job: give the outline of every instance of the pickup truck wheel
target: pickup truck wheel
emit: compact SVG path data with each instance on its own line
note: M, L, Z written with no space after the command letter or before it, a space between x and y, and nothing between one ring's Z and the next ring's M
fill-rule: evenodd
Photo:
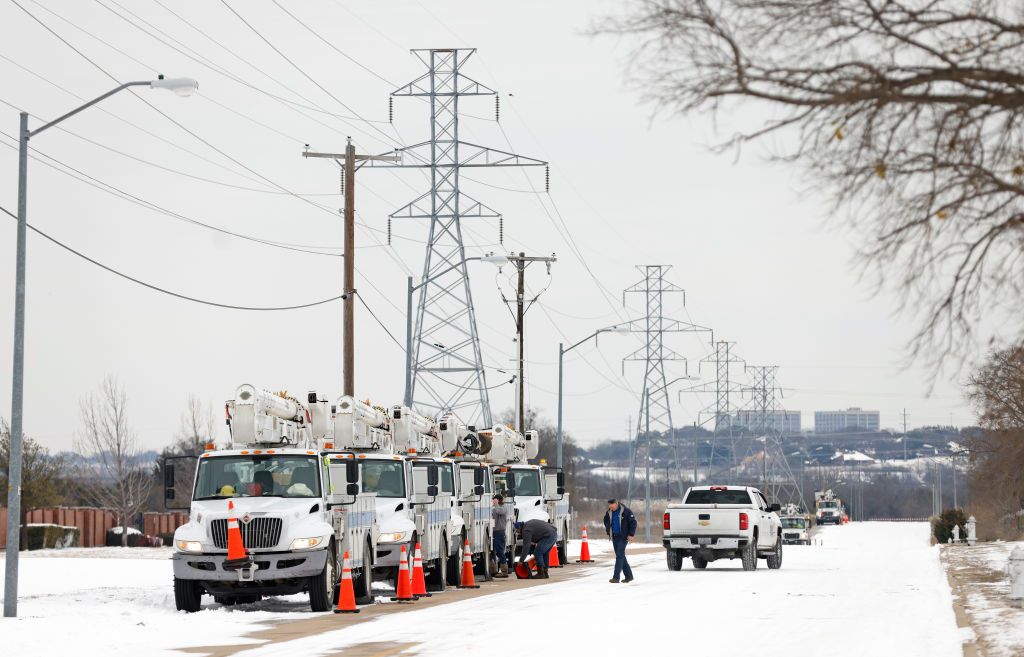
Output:
M767 567L770 569L777 569L781 568L782 562L782 553L783 551L781 538L777 538L775 548L772 553L767 556Z
M683 557L681 555L679 549L667 548L666 553L667 566L670 571L677 571L681 570Z
M702 557L696 555L692 557L692 563L695 569L704 569L708 566L708 561Z
M174 589L176 608L179 611L183 611L191 613L200 611L202 590L197 580L190 580L174 578Z
M757 566L757 537L755 535L742 550L741 558L742 562L743 570L748 571L756 570Z
M309 578L309 594L311 610L315 612L324 612L330 610L334 595L334 591L337 580L337 573L335 548L333 544L328 549L324 568L322 572Z

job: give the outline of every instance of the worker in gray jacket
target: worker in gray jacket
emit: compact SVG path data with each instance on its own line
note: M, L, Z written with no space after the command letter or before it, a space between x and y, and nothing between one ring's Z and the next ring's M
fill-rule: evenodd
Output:
M537 564L537 578L548 579L549 554L557 539L557 531L554 526L544 520L534 519L522 524L521 533L522 544L520 556L520 563L524 563L527 555L533 553Z
M498 572L494 574L495 578L508 578L507 538L508 512L501 494L495 494L492 499L493 541L493 551L496 557L498 568Z

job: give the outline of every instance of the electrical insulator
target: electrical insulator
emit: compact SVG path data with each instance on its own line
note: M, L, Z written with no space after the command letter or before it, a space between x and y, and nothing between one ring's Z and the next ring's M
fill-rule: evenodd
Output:
M500 96L495 94L495 120L496 122L500 121Z
M545 165L545 191L549 193L550 187L550 169L549 165Z
M393 217L389 216L387 222L387 244L390 246L392 242L392 218Z
M499 244L503 244L503 215L499 215Z
M393 123L393 97L389 95L389 123Z
M339 168L339 191L340 195L344 196L345 192L345 176L344 169Z

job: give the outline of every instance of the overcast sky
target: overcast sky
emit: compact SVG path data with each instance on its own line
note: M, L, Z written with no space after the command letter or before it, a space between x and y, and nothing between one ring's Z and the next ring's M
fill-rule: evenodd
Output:
M394 126L388 124L388 92L425 72L410 48L476 47L463 72L501 92L501 125L495 124L493 98L464 101L463 139L551 161L551 194L545 195L543 169L472 171L463 190L505 214L503 246L495 220L466 221L467 255L510 249L559 256L549 281L541 266L529 270L528 286L544 293L527 317L528 403L554 421L558 341L576 342L598 328L642 315L639 297L621 307L621 290L642 279L636 264L671 264L670 280L687 290L686 299L666 298L666 315L712 327L749 364L777 364L786 409L802 411L804 427L813 426L813 411L857 406L880 410L883 427L897 427L906 407L911 425L971 422L954 376L933 383L927 368L900 366L914 323L897 314L897 302L859 281L851 261L858 237L826 225L829 209L797 168L768 163L757 148L736 157L711 153L708 146L736 128L708 117L654 117L623 78L629 43L586 33L605 3L527 0L496 3L319 0L281 3L338 49L320 41L269 0L229 4L282 54L275 52L220 1L17 0L82 54L76 53L13 3L0 3L0 132L0 205L16 210L18 108L30 112L33 127L114 86L98 66L120 81L189 75L200 81L200 94L186 99L147 89L118 95L34 139L29 181L29 222L92 258L145 281L200 299L240 305L281 307L340 294L341 258L281 249L217 233L181 217L271 241L334 248L342 241L338 171L333 162L301 158L304 143L319 151L341 150L349 134L362 152L379 152L428 138L428 107L417 99L396 98ZM341 393L341 303L282 313L229 311L167 297L114 276L29 233L25 431L53 449L69 449L78 426L78 402L111 373L128 391L132 423L148 448L168 443L190 392L219 409L241 383L301 394L312 388L333 399ZM422 271L427 223L396 220L392 247L386 245L387 215L428 189L422 171L361 171L358 185L357 288L390 331L404 343L406 276ZM620 364L641 338L609 335L580 347L566 358L565 428L585 443L626 436L628 420L637 416L643 364ZM362 307L357 308L357 396L390 406L402 400L404 354ZM495 369L512 366L514 324L499 295L511 270L474 262L470 268L485 362ZM15 238L15 221L0 220L0 401L0 416L9 417ZM672 394L675 425L691 424L714 397ZM689 373L714 374L696 364L710 348L693 336L673 336L667 344L690 359ZM495 414L512 407L514 391L493 368L487 373ZM135 204L68 176L43 154L142 201ZM683 363L668 364L669 379L684 374Z

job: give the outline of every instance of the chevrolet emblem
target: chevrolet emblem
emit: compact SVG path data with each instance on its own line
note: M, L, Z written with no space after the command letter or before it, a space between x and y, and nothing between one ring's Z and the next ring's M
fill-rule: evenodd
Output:
M698 523L699 525L704 526L708 526L710 525L710 521L706 520L700 520Z

